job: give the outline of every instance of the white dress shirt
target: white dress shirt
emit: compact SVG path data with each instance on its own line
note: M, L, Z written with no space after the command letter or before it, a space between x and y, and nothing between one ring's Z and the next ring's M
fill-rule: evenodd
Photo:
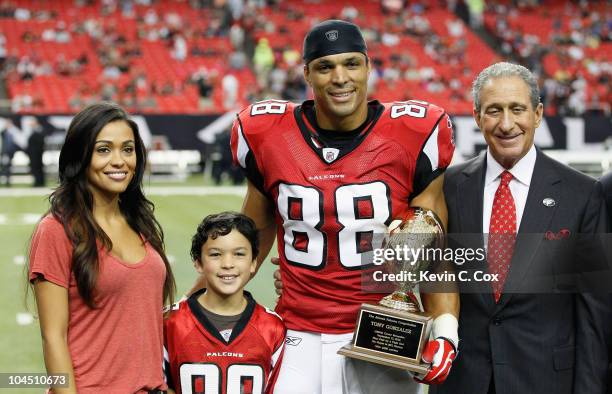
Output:
M508 170L514 177L510 182L509 187L515 203L516 213L516 227L518 232L524 210L528 193L537 156L535 147L533 144L530 149L512 168ZM483 232L487 235L489 232L493 201L501 180L501 175L506 169L499 164L493 157L488 148L486 158L486 170L484 187L483 206ZM486 249L488 237L484 236Z

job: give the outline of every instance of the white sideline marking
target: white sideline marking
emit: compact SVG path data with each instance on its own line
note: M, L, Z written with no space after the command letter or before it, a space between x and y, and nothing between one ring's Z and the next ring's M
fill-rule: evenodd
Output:
M155 186L145 188L145 194L148 196L198 196L221 195L230 195L242 197L246 194L246 186L211 186L191 187L171 186L167 187ZM43 213L7 213L2 213L0 216L0 225L32 225L38 223ZM48 196L53 190L49 188L0 188L0 197L14 198L32 196Z
M26 213L21 215L21 221L25 224L36 224L40 220L42 215L41 214L31 213Z
M197 187L177 186L153 186L149 187L145 187L145 194L149 196L155 195L158 196L183 195L229 195L244 196L246 193L246 186L201 186ZM37 196L47 196L54 190L50 188L46 188L12 187L10 188L0 188L0 197L14 197Z
M23 326L29 325L33 323L34 322L34 318L32 314L25 312L20 312L16 314L16 321L18 325Z
M0 225L8 225L12 226L19 225L30 225L38 223L42 215L39 213L30 213L14 214L11 213L7 214L0 214Z

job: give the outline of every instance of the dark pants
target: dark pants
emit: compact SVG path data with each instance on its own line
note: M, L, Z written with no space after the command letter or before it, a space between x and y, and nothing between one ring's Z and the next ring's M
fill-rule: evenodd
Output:
M15 151L13 150L3 150L0 154L0 176L4 176L4 184L8 186L10 184L11 168L11 164Z
M45 185L45 179L43 159L44 147L44 137L42 133L33 133L29 139L27 153L29 157L30 163L30 169L31 173L34 178L33 186L40 187Z

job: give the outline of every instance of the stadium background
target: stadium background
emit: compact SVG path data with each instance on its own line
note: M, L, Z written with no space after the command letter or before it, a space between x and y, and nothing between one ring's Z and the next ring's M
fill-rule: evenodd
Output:
M0 188L0 304L4 318L0 322L0 372L44 372L38 323L24 304L25 259L29 237L37 221L47 208L46 196L55 183L58 151L73 113L88 103L103 99L117 101L134 114L150 149L151 168L146 180L147 195L155 202L157 215L165 231L168 251L176 273L179 292L185 292L193 282L194 272L188 256L190 237L198 222L208 213L239 208L244 190L242 176L230 167L228 128L237 109L255 100L282 99L298 102L311 97L302 78L301 45L304 34L315 22L332 17L354 21L361 27L367 40L373 68L370 84L371 97L382 101L425 100L444 106L453 117L457 147L455 161L471 157L485 146L471 118L470 83L478 71L497 60L511 60L529 67L539 76L546 117L536 136L536 144L565 162L597 177L612 164L612 3L608 1L438 1L376 0L353 1L237 0L117 0L85 1L0 0L0 129L5 147L9 134L20 149L12 159L12 187ZM44 137L44 162L47 188L30 188L29 160L36 135ZM266 263L248 287L261 303L274 306L270 263Z

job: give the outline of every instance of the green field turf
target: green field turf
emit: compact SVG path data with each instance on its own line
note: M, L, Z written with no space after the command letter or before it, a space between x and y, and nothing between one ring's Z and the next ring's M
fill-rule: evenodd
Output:
M37 321L27 325L18 325L16 317L18 313L27 311L24 302L26 277L24 265L15 264L15 256L25 256L30 236L35 224L30 222L47 209L47 200L42 196L26 196L24 197L0 197L0 224L0 261L3 267L0 277L0 306L4 317L0 322L0 372L44 372L39 326ZM240 210L242 197L234 195L191 196L164 196L150 195L151 200L156 204L156 215L165 232L168 255L173 257L173 267L176 278L179 295L190 288L195 278L195 271L189 259L190 238L200 220L207 214L227 210ZM266 261L258 274L247 287L259 302L267 306L273 306L275 301L272 280L273 265ZM41 389L32 390L20 389L17 393L42 393ZM29 312L36 313L31 301ZM32 215L24 220L24 214ZM0 392L8 392L7 389L0 389Z

